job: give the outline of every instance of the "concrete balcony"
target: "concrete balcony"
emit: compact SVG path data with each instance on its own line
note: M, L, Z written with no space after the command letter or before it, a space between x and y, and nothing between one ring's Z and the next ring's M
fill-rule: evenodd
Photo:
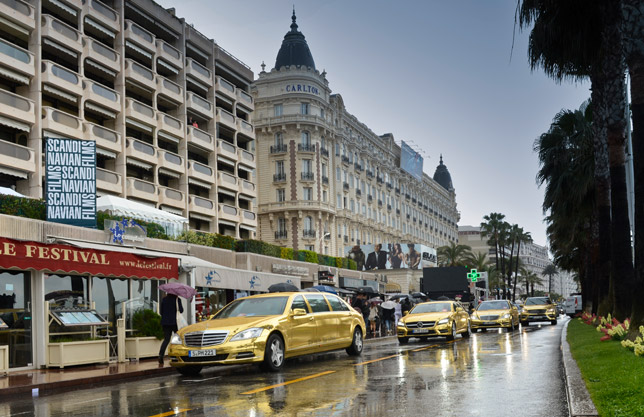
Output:
M82 83L85 94L84 95L85 101L89 101L97 104L109 110L114 113L119 113L121 110L120 94L113 90L95 82L89 79L85 79Z
M236 207L229 205L220 203L218 204L219 208L218 213L220 220L226 220L231 221L237 223L239 222L239 211Z
M204 150L211 152L215 150L215 142L213 136L200 129L191 126L187 126L187 137L188 143L196 146Z
M155 54L157 50L155 40L155 36L137 24L130 20L126 19L124 22L124 28L125 40L132 42L138 46L142 48L151 55Z
M186 98L186 102L188 109L208 119L209 120L213 118L213 105L208 101L204 99L200 96L192 92L187 92Z
M188 57L186 60L185 70L186 76L191 78L208 88L212 87L213 85L212 75L211 71L193 59Z
M45 84L49 84L55 91L50 90L46 91L57 96L61 96L61 90L63 98L70 101L76 101L78 97L83 95L83 88L80 76L76 73L51 61L43 60L42 63L42 82Z
M99 168L96 168L96 185L98 190L104 191L108 192L122 194L122 181L120 175L111 171Z
M4 165L12 169L21 171L27 173L35 173L36 169L35 153L33 149L6 141L0 140L0 165Z
M95 22L99 22L101 26L104 26L116 34L120 31L119 16L115 10L96 0L88 0L83 3L83 14L92 18Z
M151 70L131 59L127 58L125 60L125 77L130 80L152 91L156 90L156 85L155 74Z
M215 76L215 88L216 92L232 100L236 100L237 99L235 86L233 84L219 76Z
M168 64L173 67L178 72L182 69L183 65L183 54L179 51L164 41L160 39L156 39L156 57L165 61L164 64Z
M217 172L217 184L219 188L225 188L236 192L238 189L238 181L237 177L227 173L223 172Z
M126 138L126 156L129 158L134 158L144 162L150 165L155 166L158 162L158 158L156 150L153 146L149 144L130 137Z
M237 148L233 145L226 141L222 139L217 139L217 154L223 156L232 161L237 162L238 158Z
M41 125L42 129L62 135L64 137L80 139L84 136L82 121L80 118L50 107L42 106L42 115L43 119Z
M21 0L8 0L4 1L0 1L0 16L8 20L13 23L32 31L36 27L35 16L35 10L33 6Z
M156 127L157 120L156 119L156 113L154 109L138 101L131 98L126 98L126 117L130 118L134 120L152 127Z
M186 199L185 194L177 190L168 187L158 186L159 203L168 206L184 210L186 206Z
M179 140L183 139L184 135L184 127L183 123L179 120L173 117L161 112L157 112L157 130L165 132L175 137Z
M95 40L88 36L83 39L83 55L88 58L106 68L114 73L120 72L121 59L120 55L114 50Z
M198 162L189 159L188 164L188 176L205 182L209 184L215 184L215 179L214 170L207 166Z
M80 32L68 25L50 15L44 14L41 18L41 25L42 37L51 39L80 54L83 50L82 39Z
M28 51L2 39L0 39L0 65L16 73L15 79L25 84L29 84L29 79L35 75L34 54Z
M242 106L246 108L249 112L253 112L254 110L254 101L252 96L246 92L240 89L237 89L237 104Z
M180 175L184 175L186 171L184 163L183 158L178 155L171 152L164 150L160 149L157 151L158 155L158 167L162 167L166 169L176 173Z
M127 177L127 183L126 190L127 196L145 200L157 203L159 198L157 191L157 186L150 182L131 177Z
M255 134L254 127L249 123L244 120L238 118L237 121L237 130L238 130L240 134L242 134L247 137L254 140L255 138Z
M12 119L24 124L33 125L35 122L35 103L31 100L3 89L0 89L0 116Z
M189 199L188 210L191 212L198 213L203 215L215 217L217 214L217 205L211 200L201 197L193 195L189 195Z
M225 110L220 108L216 108L216 122L228 127L233 130L237 130L237 126L235 120L235 116Z
M119 133L110 129L88 122L84 122L83 130L84 132L84 140L95 140L97 146L109 150L118 154L122 151L121 137Z
M157 94L164 97L177 104L180 104L184 102L184 91L182 87L175 83L157 74L156 81L157 86L156 90Z
M249 181L241 179L239 179L239 190L240 194L242 194L252 198L256 198L257 196L257 189L255 184Z
M249 167L250 168L255 169L256 167L256 162L255 155L243 149L238 149L239 161L239 163Z
M256 214L251 211L241 209L240 220L241 223L245 225L253 227L257 227L257 218Z

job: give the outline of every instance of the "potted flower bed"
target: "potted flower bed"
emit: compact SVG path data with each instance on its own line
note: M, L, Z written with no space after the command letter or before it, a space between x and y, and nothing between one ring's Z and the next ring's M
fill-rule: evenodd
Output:
M109 362L109 339L103 339L74 340L70 338L57 338L48 343L48 359L47 366L64 368L66 366Z
M125 357L129 359L136 359L154 357L158 356L163 337L163 329L160 322L161 318L159 314L149 309L143 309L137 311L132 318L132 322L134 330L131 336L125 338Z
M8 345L0 345L0 373L4 373L8 372L9 364L9 356Z

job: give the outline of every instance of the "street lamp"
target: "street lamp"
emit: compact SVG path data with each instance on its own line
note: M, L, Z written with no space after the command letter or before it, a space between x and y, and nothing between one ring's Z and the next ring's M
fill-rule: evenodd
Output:
M322 253L322 240L326 238L331 236L330 232L326 232L320 237L319 242L320 250Z

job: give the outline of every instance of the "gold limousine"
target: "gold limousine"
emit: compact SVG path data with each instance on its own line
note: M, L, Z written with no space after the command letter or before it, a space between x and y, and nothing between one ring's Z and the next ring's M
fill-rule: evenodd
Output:
M471 326L474 331L481 329L484 331L489 328L507 328L510 332L519 326L519 313L517 307L507 300L491 300L481 302L475 311L471 316Z
M171 358L170 364L183 375L197 375L204 366L259 363L267 370L276 371L282 368L286 358L344 348L351 355L361 355L363 348L363 338L365 334L365 325L362 315L337 296L329 293L309 293L293 292L261 294L238 299L228 304L210 319L182 328L172 337L168 353Z
M397 335L399 343L403 344L407 343L410 337L418 337L422 339L432 336L444 336L449 340L454 340L457 334L462 334L463 338L471 336L471 327L469 314L459 302L453 301L435 301L416 304L411 311L398 322Z
M548 321L553 325L557 325L557 316L558 316L556 304L551 301L549 297L544 296L542 297L530 297L526 299L520 316L521 324L525 326L531 322Z

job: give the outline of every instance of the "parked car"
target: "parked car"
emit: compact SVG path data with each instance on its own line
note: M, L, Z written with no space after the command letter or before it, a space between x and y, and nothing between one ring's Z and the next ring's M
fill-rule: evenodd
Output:
M453 301L435 301L416 304L411 311L398 322L397 335L399 343L404 344L408 342L410 337L415 337L426 338L430 336L444 336L449 340L453 340L457 334L461 334L465 337L469 337L471 333L470 317L467 311L459 302Z
M531 322L537 322L548 321L553 325L557 325L557 314L556 305L546 296L541 297L530 297L526 299L523 310L520 316L522 325L526 326Z
M485 330L489 328L507 328L510 332L519 326L519 312L516 306L507 300L491 300L481 302L471 317L471 327L474 332L480 329Z
M305 293L294 292L261 294L238 299L228 304L210 319L184 327L175 334L170 343L169 354L172 358L170 364L184 375L197 375L204 366L252 363L260 363L266 370L277 371L283 367L285 359L301 355L344 349L351 355L361 355L363 348L363 340L366 330L363 317L338 296L328 293Z
M579 294L573 294L566 298L564 305L564 310L567 315L573 318L576 314L581 313L583 307L582 300L582 296Z

